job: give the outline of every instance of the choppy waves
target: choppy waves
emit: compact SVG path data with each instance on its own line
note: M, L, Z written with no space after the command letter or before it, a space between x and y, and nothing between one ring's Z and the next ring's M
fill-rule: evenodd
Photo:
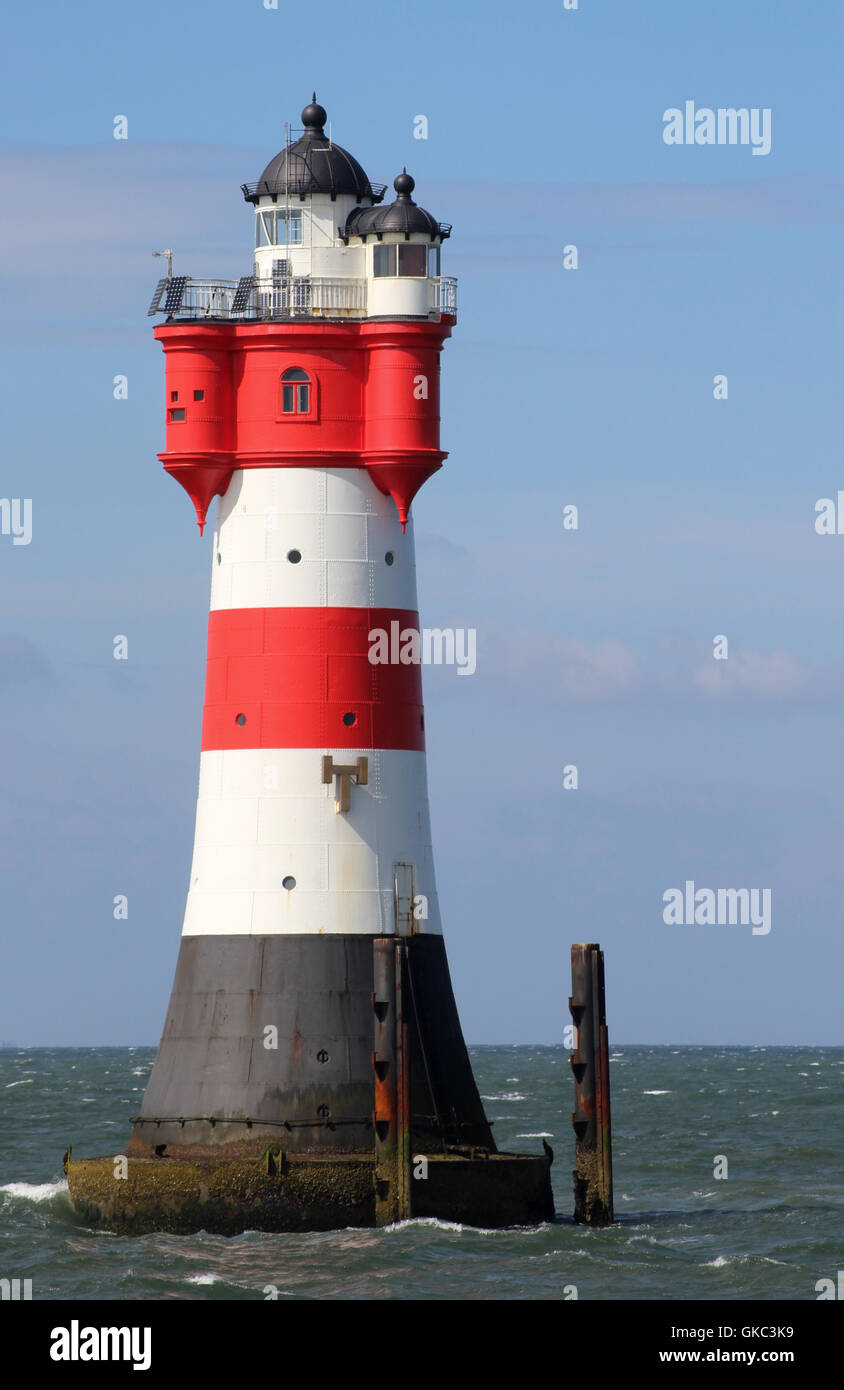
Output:
M556 1223L527 1228L477 1229L458 1222L419 1217L384 1228L276 1235L251 1231L230 1239L201 1232L184 1238L160 1233L130 1239L84 1229L72 1214L66 1182L59 1177L61 1153L71 1139L75 1156L119 1152L152 1062L153 1048L0 1051L0 1090L12 1139L0 1154L0 1202L6 1266L34 1279L34 1297L136 1299L564 1299L576 1287L578 1299L815 1298L815 1281L839 1268L844 1192L837 1135L844 1070L844 1049L722 1048L637 1048L614 1046L611 1077L617 1221L605 1231L576 1226L571 1222L572 1080L563 1048L471 1048L473 1067L500 1150L540 1154L546 1140L557 1154L552 1173L558 1216ZM721 1173L720 1155L729 1158L729 1176Z

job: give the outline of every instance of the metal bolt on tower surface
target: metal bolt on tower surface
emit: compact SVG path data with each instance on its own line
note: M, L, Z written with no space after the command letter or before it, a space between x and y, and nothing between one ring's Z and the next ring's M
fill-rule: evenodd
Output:
M418 630L411 501L445 457L439 442L439 359L456 319L456 283L441 273L441 247L451 231L413 201L414 180L405 172L396 177L394 202L325 131L326 113L314 100L302 112L303 130L242 193L255 212L253 271L236 282L167 274L149 308L166 316L155 330L166 364L166 442L161 462L189 493L202 531L212 497L220 497L213 534L210 618L195 841L180 953L158 1054L127 1147L124 1177L112 1157L66 1160L72 1202L90 1223L125 1232L325 1229L431 1215L490 1226L546 1220L553 1215L548 1156L499 1154L478 1094L459 1023L443 944L429 825L420 665L369 661L371 631Z

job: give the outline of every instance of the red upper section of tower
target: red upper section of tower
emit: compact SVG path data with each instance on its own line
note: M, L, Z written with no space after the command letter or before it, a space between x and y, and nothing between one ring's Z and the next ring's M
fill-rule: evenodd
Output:
M192 497L201 530L212 496L225 493L235 468L287 466L366 467L379 491L394 497L403 528L413 496L447 456L439 447L439 354L452 322L445 317L438 322L381 321L164 323L154 330L166 354L167 431L162 463Z
M425 745L420 665L412 662L370 663L371 631L419 633L418 613L398 609L312 607L215 610L210 613L205 707L202 750L249 748L355 748L423 750Z

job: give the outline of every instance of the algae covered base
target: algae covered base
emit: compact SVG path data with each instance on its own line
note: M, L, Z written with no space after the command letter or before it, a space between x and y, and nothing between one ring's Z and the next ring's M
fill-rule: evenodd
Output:
M376 1165L372 1155L290 1156L273 1144L260 1160L208 1158L182 1159L128 1158L125 1162L126 1177L115 1176L121 1165L112 1157L70 1160L64 1165L75 1212L87 1225L135 1236L152 1231L189 1233L201 1230L231 1236L248 1229L275 1232L311 1231L376 1226ZM442 1155L418 1156L413 1168L427 1175L412 1179L410 1213L414 1218L431 1217L490 1228L533 1224L553 1219L549 1158L495 1153L484 1156Z

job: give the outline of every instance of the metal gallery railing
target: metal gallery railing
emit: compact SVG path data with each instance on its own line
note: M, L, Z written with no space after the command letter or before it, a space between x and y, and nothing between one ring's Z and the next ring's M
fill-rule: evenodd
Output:
M166 277L158 282L148 314L164 313L168 320L264 320L302 318L364 318L367 314L367 281L363 278L293 276L262 277L246 276L237 281L183 276ZM457 315L457 280L453 277L429 277L427 303L429 313Z

